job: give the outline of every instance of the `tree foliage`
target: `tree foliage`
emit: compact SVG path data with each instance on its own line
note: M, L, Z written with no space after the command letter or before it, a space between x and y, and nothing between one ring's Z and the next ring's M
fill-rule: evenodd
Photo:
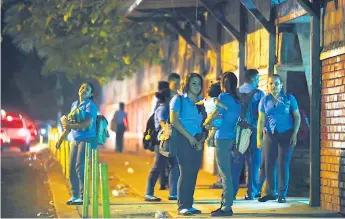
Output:
M5 33L12 36L16 45L23 51L28 52L36 49L41 57L45 58L42 74L47 75L59 71L65 72L70 79L79 76L87 78L94 78L102 82L106 81L111 78L121 79L136 72L146 62L159 62L159 42L163 36L163 26L155 26L151 23L135 23L126 21L124 16L119 7L121 0L27 0L12 5L5 13Z

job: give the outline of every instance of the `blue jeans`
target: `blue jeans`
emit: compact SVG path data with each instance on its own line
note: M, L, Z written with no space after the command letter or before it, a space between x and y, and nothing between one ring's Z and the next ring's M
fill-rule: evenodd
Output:
M246 162L247 167L248 171L247 192L247 196L253 197L259 192L258 187L259 170L261 162L261 158L262 150L258 148L257 149L256 133L256 129L251 136L250 146L245 154L237 155L233 157L232 173L234 189L234 196L236 196L239 188L239 182L244 163L245 160Z
M216 159L220 177L221 177L223 186L222 199L222 203L224 207L230 210L230 209L233 204L233 197L234 199L233 191L232 170L231 165L232 167L232 149L235 141L233 140L222 140L218 139L215 141L216 149Z
M278 177L279 184L278 191L278 195L282 197L286 197L288 189L289 180L290 172L290 162L294 147L291 146L289 142L292 135L292 130L281 133L276 133L272 134L264 131L264 142L265 164L265 170L267 178L267 195L275 195L276 180L276 173L275 168L277 162L278 171L279 172Z
M179 172L177 158L175 157L169 157L169 158L162 155L156 150L154 164L149 175L147 184L146 195L150 195L153 196L154 194L154 188L160 174L164 171L165 171L166 163L168 163L170 167L169 178L169 194L174 197L177 193L177 184L179 176Z

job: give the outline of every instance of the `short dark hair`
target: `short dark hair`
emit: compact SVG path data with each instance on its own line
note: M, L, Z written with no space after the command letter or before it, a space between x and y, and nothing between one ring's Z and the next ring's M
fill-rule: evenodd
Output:
M160 90L158 91L160 92L156 92L155 95L157 97L158 101L158 103L164 103L169 97L170 99L170 90L169 88L165 88Z
M199 96L202 92L203 88L203 79L201 75L197 73L190 73L186 76L185 77L182 85L182 89L183 93L187 93L190 82L193 77L198 77L200 79L201 85L201 89L199 94L198 94Z
M251 82L254 77L260 73L255 69L247 69L244 76L244 81L247 83Z
M180 80L180 78L181 78L179 74L175 73L170 73L168 77L168 80L169 82L173 80Z
M218 97L220 95L221 91L221 89L220 82L215 82L217 83L212 83L208 89L207 94L208 92L208 96L213 97Z
M120 102L119 105L120 109L122 109L123 110L125 106L126 105L122 102Z
M169 82L167 81L159 81L158 84L158 91L163 90L161 89L169 88Z

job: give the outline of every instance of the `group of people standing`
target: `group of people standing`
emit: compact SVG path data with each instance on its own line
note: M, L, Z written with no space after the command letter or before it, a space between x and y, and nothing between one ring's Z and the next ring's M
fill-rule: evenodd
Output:
M164 169L165 164L169 164L170 168L169 181L169 200L178 200L178 215L189 215L200 214L201 211L193 207L194 199L193 199L198 172L201 166L204 141L208 147L215 147L218 170L223 184L223 191L220 209L211 212L211 216L233 216L232 206L238 192L240 176L245 161L248 168L247 194L243 199L250 200L257 198L259 202L278 199L279 203L285 203L289 181L289 165L292 153L297 141L297 136L300 124L300 115L297 102L294 96L283 92L283 83L279 75L271 75L268 80L268 94L266 95L258 89L259 81L259 74L257 70L250 69L245 72L245 83L238 88L238 78L233 72L226 72L221 75L220 81L210 85L205 99L201 98L203 91L203 79L201 75L196 73L190 73L184 79L180 90L180 77L175 73L170 74L166 87L159 90L156 94L157 103L154 108L155 129L175 129L172 146L176 148L176 156L166 157L159 153L159 144L155 149L155 161L148 178L145 201L161 201L158 197L154 196L154 187L159 175ZM251 118L250 122L253 128L248 150L243 154L236 153L235 149L236 139L236 126L242 111L242 95L248 95L252 98L247 108ZM265 195L261 196L262 185L264 180L268 181ZM276 169L278 173L278 192L276 184Z

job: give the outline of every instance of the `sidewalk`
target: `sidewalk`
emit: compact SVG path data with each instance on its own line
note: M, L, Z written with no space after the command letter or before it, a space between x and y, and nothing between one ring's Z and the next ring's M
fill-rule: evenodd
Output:
M177 218L177 206L176 201L168 201L168 190L160 191L156 185L155 195L163 199L161 203L154 203L144 202L144 198L146 187L147 177L152 166L153 159L153 155L116 154L109 151L100 151L100 162L108 162L111 211L111 217L116 218L122 218L126 217L135 218L153 218L156 211L166 211L169 217ZM238 200L234 202L233 211L234 209L234 217L328 217L343 217L339 214L326 211L316 208L309 208L308 204L309 200L308 198L287 197L287 203L280 204L275 201L260 203L257 201L249 201L241 200L246 193L246 189L242 188L237 196ZM211 189L208 187L216 181L216 177L204 171L200 171L198 176L197 185L195 193L195 203L194 207L201 210L203 214L195 216L196 218L209 217L209 213L220 206L221 189ZM75 212L76 207L64 206L63 204L68 197L68 191L65 183L65 189L52 188L54 195L54 199L59 217L81 217L76 210ZM77 207L80 215L82 207ZM101 206L99 212L101 218ZM59 195L55 195L56 191Z

